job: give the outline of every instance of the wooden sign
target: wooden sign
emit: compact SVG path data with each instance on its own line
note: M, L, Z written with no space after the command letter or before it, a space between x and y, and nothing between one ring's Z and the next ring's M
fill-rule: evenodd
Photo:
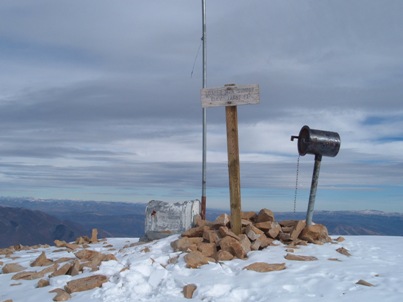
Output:
M223 87L217 88L205 88L201 89L201 100L203 108L209 107L226 106L233 106L249 104L258 104L260 101L259 88L259 84L245 85L228 84Z

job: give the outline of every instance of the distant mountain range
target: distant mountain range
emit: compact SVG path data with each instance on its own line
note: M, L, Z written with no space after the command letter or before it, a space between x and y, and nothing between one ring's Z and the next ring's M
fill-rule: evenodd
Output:
M144 233L145 214L146 204L142 203L108 202L61 200L43 200L28 198L20 198L0 197L0 248L17 244L30 245L42 243L52 243L55 239L71 241L82 235L90 236L92 228L97 228L101 236L118 237L142 237ZM403 214L397 213L388 213L377 211L316 211L313 217L315 223L324 224L331 235L386 235L403 236ZM274 213L277 221L292 219L296 220L305 219L305 213L280 212L282 213ZM206 215L208 220L212 220L226 211L217 209L208 209Z

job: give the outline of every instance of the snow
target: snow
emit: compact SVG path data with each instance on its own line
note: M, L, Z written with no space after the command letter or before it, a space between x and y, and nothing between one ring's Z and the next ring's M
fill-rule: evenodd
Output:
M52 301L55 294L48 291L57 288L63 288L66 283L71 280L96 274L103 274L109 277L109 281L100 288L72 294L70 301L75 302L102 301L112 302L135 301L150 301L161 302L190 301L184 297L182 291L184 286L192 283L198 286L191 301L216 302L223 301L285 301L289 302L306 301L401 301L403 294L403 237L361 236L346 236L344 242L319 245L310 244L294 250L294 254L318 257L318 261L292 261L284 259L287 246L277 242L278 246L271 246L261 251L249 252L247 259L242 260L238 259L219 263L210 263L197 269L188 269L185 264L184 253L173 251L169 244L179 236L174 235L167 238L131 247L129 245L139 240L131 238L109 238L104 242L90 245L90 249L105 253L113 253L118 260L102 262L99 271L93 272L86 270L78 276L60 276L50 278L50 287L36 288L37 280L12 280L13 273L0 275L0 302L10 299L14 301ZM28 265L44 250L48 258L55 260L64 257L75 257L67 251L55 252L56 246L16 252L12 255L13 259L0 255L0 266L10 263L18 263L30 270L36 270ZM286 263L286 270L262 273L242 269L253 262ZM335 250L343 246L351 253L350 257L340 254ZM360 279L375 285L371 287L356 284ZM112 245L115 249L111 251L108 245ZM328 259L337 257L338 261Z

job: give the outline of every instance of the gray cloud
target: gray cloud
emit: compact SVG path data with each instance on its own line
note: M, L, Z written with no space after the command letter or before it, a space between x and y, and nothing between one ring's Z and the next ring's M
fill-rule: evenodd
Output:
M201 179L201 109L200 101L201 68L199 52L192 78L191 73L201 39L201 3L197 1L110 2L106 1L43 1L3 1L0 10L0 79L2 87L0 94L0 186L5 195L32 195L36 197L99 199L142 201L154 198L199 198ZM403 211L395 201L402 197L403 109L401 99L403 92L403 64L402 1L350 1L312 2L306 1L207 1L208 87L219 87L227 83L260 84L261 101L259 105L238 107L243 195L251 204L258 205L261 200L272 200L276 209L293 198L297 152L296 143L289 140L305 123L313 128L338 131L343 141L338 157L323 159L320 181L325 208L338 208L329 202L339 195L344 200L357 200L355 208L371 207L382 210L382 202L369 202L375 197L368 192L383 192L382 198L390 199L388 210ZM225 206L228 198L228 186L224 108L209 108L207 112L208 124L208 193L215 206ZM301 189L305 193L309 189L313 157L307 156L301 159Z

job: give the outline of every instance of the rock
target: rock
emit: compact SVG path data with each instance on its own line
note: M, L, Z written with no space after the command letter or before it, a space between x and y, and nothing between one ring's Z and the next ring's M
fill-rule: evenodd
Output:
M20 265L21 264L14 263L10 263L3 266L2 270L4 274L13 273L19 272L24 270L25 268Z
M241 212L241 219L249 220L250 221L254 222L256 220L257 216L257 214L255 212L251 211L247 212Z
M230 223L230 216L229 218L228 214L223 214L219 216L218 216L214 222L213 224L215 225L228 226Z
M97 243L98 241L98 230L95 228L93 228L92 231L92 233L90 241L92 243Z
M263 262L257 262L244 267L244 269L248 270L252 270L258 272L267 272L284 270L286 267L285 268L285 263L273 264L271 264Z
M78 292L90 290L102 286L102 284L108 281L107 277L103 275L91 275L93 276L73 280L68 282L67 283L65 287L65 291L70 294L74 292Z
M351 256L351 255L348 250L343 247L336 249L337 252L346 256Z
M263 249L267 247L272 244L272 243L274 239L270 238L269 239L266 235L262 234L256 241L255 239L254 245L255 243L255 248L258 244L258 249Z
M245 255L251 251L251 242L248 237L244 234L240 234L239 236L240 238L240 242L243 249L245 253Z
M208 264L208 260L206 256L205 256L199 251L191 251L191 252L186 255L185 255L184 259L186 263L186 267L191 268L197 268L205 264Z
M206 257L214 257L214 256L216 253L217 252L216 245L215 243L206 243L202 242L197 245L198 252L199 251Z
M197 250L197 244L203 242L203 238L197 237L183 237L171 242L171 246L174 250L175 251L182 251L186 252L188 251Z
M259 222L255 223L255 227L265 232L269 231L272 227L272 221L262 221L264 222Z
M345 238L341 236L339 236L339 237L335 239L335 241L340 243L341 242L345 241Z
M217 231L215 230L206 229L203 233L203 239L210 243L214 243L214 244L218 245L220 238Z
M56 247L66 247L66 242L64 241L58 240L54 240L54 243Z
M224 226L220 226L219 230L218 231L221 237L225 237L228 236L233 238L239 241L240 239L238 235L237 235L228 228L229 227Z
M73 263L66 263L50 275L50 277L54 277L64 275L66 275L69 270L70 270L73 265Z
M221 250L217 252L216 257L216 261L228 261L233 259L234 257L235 256L231 253L227 251Z
M80 261L78 260L74 260L73 265L72 265L67 273L67 275L75 276L79 274L80 272Z
M306 226L306 222L303 220L299 220L291 232L290 237L291 235L291 240L295 241L296 240L297 240L302 231L305 227Z
M93 250L84 249L84 250L79 251L74 254L78 259L83 260L88 260L92 261L94 259L103 259L104 255L104 254L101 253Z
M193 298L193 295L195 291L197 288L198 287L194 284L189 284L183 287L183 293L185 298L189 299Z
M71 298L70 294L65 291L65 290L58 288L57 288L49 292L52 293L56 293L56 295L53 299L53 301L66 301L70 299Z
M319 260L316 257L312 256L308 256L298 255L287 253L287 254L284 258L288 260L299 261L314 261Z
M198 226L200 227L195 227L188 230L182 233L182 237L202 237L205 229L205 226Z
M256 220L257 223L261 222L265 222L267 221L272 222L276 219L274 219L274 215L272 211L268 209L262 209L258 214Z
M66 243L66 246L68 249L75 250L80 247L78 244Z
M360 280L356 282L356 284L370 287L373 287L374 285L364 280L360 279Z
M280 224L277 222L272 222L271 227L266 233L268 236L274 239L276 239L279 234L281 231L282 230Z
M53 261L49 259L47 259L45 252L43 252L33 261L30 266L32 267L43 266L47 266L53 263Z
M256 227L252 225L248 225L245 230L245 233L251 241L254 241L260 237L264 232Z
M222 250L229 252L234 256L241 259L245 258L247 253L242 246L240 242L232 237L228 236L220 240L219 244Z
M49 281L45 279L40 279L38 282L36 287L39 288L45 287L50 285Z
M310 243L321 244L319 243L331 242L331 238L328 236L328 232L326 227L324 225L318 224L314 224L316 225L309 225L304 228L301 233L299 237L300 239L308 241Z

